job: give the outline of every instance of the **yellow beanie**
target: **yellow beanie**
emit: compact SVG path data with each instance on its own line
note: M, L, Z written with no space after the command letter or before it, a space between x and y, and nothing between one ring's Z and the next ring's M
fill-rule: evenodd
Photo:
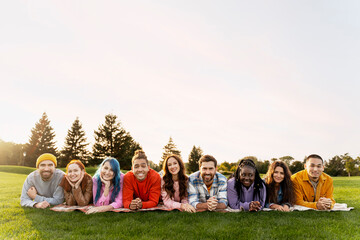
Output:
M57 161L56 157L52 154L48 153L45 153L41 155L37 158L36 164L36 168L38 168L39 164L43 161L48 160L52 161L54 164L56 168L57 165Z

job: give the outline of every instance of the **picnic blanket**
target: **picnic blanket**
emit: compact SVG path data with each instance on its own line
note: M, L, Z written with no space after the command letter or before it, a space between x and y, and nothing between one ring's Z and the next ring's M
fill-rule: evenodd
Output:
M295 206L290 208L291 211L306 211L310 210L319 211L326 211L330 212L335 211L349 211L355 208L353 207L348 207L347 204L343 203L335 203L334 208L330 210L319 210L306 207L298 205L293 205ZM52 208L50 208L50 210L60 212L71 212L77 210L81 211L85 213L88 210L93 207L93 205L81 206L70 206L63 204L59 204L61 205L57 205ZM111 210L111 211L116 212L131 212L158 211L170 211L177 210L181 211L180 209L174 208L167 208L163 205L159 205L153 208L143 209L136 210L138 211L131 210L127 208L119 208ZM240 212L243 210L239 209L232 209L229 207L225 208L227 209L220 209L215 211L218 212ZM274 209L266 208L265 208L261 211L275 211ZM202 210L205 211L207 210ZM200 212L202 211L197 211Z
M349 211L355 208L353 207L348 207L346 203L335 203L333 209L327 210L319 210L306 207L298 205L294 205L293 209L291 210L296 211L305 211L309 210L322 211L326 211L330 212L335 211Z
M310 210L319 211L329 211L327 212L334 211L349 211L355 208L353 207L348 207L347 204L343 203L335 203L334 208L330 210L319 210L302 206L298 205L295 205L289 209L292 211L306 211ZM224 210L227 212L240 212L243 210L239 209L232 209L229 207ZM276 211L276 210L268 208L265 208L261 210L264 211Z
M50 210L58 212L71 212L77 210L81 211L85 213L86 212L91 208L95 206L91 205L83 206L69 206L64 204L60 204L50 208ZM131 210L127 208L119 208L111 210L111 211L116 212L129 212L148 211L158 211L156 210L165 211L179 210L181 209L173 208L167 208L163 205L159 205L153 208L143 209L136 210L138 211Z

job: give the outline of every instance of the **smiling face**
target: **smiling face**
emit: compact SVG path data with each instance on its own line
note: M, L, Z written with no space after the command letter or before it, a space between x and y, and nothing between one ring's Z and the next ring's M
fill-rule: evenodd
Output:
M72 183L76 183L81 177L81 173L85 170L81 170L81 169L78 164L74 163L68 166L68 169L67 174L69 178Z
M176 175L178 174L180 170L180 166L178 162L174 157L170 157L167 161L167 167L169 171L172 175Z
M217 168L215 167L215 163L212 161L208 161L210 162L202 162L201 165L200 170L200 174L206 186L210 186L212 184Z
M114 177L114 173L112 169L109 161L108 161L104 163L101 169L100 173L102 178L106 181L111 181Z
M41 177L43 181L47 181L51 179L55 170L55 166L53 162L49 160L46 160L39 163L38 170Z
M133 173L137 180L142 181L146 178L148 173L150 169L150 168L148 165L146 160L144 159L134 159L132 167Z
M322 160L318 158L310 158L306 161L305 168L308 174L310 180L316 182L318 181L320 176L324 170L324 168Z
M252 168L247 166L245 166L241 169L240 174L240 179L241 184L247 188L249 188L251 186L255 179L255 169Z
M280 184L284 179L285 175L284 170L282 167L278 166L277 166L274 171L273 175L273 179L276 184Z

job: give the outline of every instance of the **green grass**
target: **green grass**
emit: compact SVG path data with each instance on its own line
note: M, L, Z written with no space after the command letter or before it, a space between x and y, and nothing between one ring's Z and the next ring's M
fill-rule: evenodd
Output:
M360 177L334 177L335 190L334 195L336 202L346 203L356 209L349 212L318 212L312 211L287 213L275 212L264 212L252 213L248 212L232 213L218 213L206 212L193 214L177 212L155 212L121 213L108 212L88 216L81 212L72 212L68 213L54 212L48 209L42 210L21 207L19 201L22 185L28 173L28 168L12 167L16 173L9 173L10 168L6 168L8 172L4 172L5 166L0 166L0 220L0 239L101 239L198 239L291 239L360 239Z
M24 174L28 175L29 174L33 171L35 170L35 168L19 166L9 165L0 165L0 172L4 172L15 173Z

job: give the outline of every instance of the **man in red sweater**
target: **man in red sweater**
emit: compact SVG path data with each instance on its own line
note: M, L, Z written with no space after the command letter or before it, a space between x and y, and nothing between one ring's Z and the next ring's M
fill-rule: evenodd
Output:
M160 196L161 192L161 180L160 176L157 172L150 168L147 158L145 154L142 150L137 150L132 160L132 171L127 172L124 177L123 190L123 201L124 207L133 210L144 209L149 208L156 207L159 201Z

